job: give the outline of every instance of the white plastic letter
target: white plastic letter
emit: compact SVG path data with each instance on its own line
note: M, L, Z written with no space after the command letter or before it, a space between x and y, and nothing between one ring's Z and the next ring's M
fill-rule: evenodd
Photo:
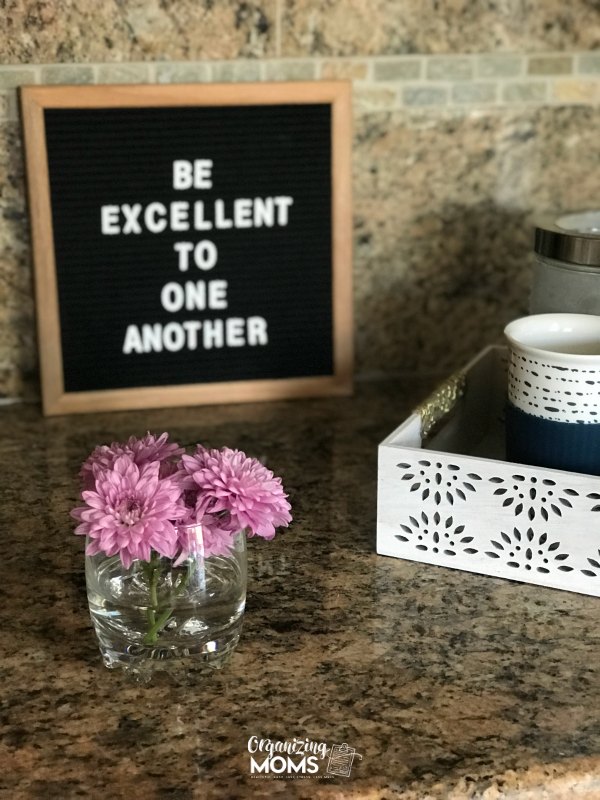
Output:
M186 336L182 325L177 322L168 322L163 329L163 341L165 349L171 352L176 352L180 350L185 346Z
M211 240L203 240L198 242L194 250L194 260L198 268L204 271L209 271L216 265L218 258L218 253L216 245Z
M252 227L252 200L247 198L239 198L234 201L234 223L236 228L248 228Z
M115 235L120 233L119 220L119 205L106 205L101 207L101 231L103 235Z
M211 177L213 162L211 159L196 159L194 162L194 188L199 189L208 189L212 188L212 181Z
M171 313L177 312L183 307L185 299L185 295L183 287L179 284L175 282L169 282L163 286L160 297L162 307L167 311Z
M226 343L228 347L240 347L245 345L244 330L244 320L241 318L228 318L226 321Z
M149 324L144 324L142 327L142 335L144 352L162 352L162 326L159 322L153 325Z
M202 323L196 320L192 320L188 321L184 321L182 324L187 333L187 343L188 349L192 350L196 350L198 344L197 335Z
M132 233L137 234L141 234L142 230L138 219L142 209L141 204L137 203L132 205L124 204L121 207L125 220L122 230L123 235Z
M293 198L288 196L279 196L274 198L274 201L277 207L277 223L281 226L287 226L289 217L288 212L289 207L293 204Z
M157 202L151 202L146 208L144 212L144 220L146 228L152 233L161 233L167 228L166 212L167 214L166 208L163 203Z
M247 319L247 341L250 346L263 345L268 345L267 323L265 319L259 316L254 316Z
M192 166L190 162L186 160L175 160L173 163L173 188L176 190L183 190L191 188L193 184Z
M205 349L222 348L224 344L224 339L223 320L219 319L214 320L205 320L203 324L203 344Z
M258 197L254 199L254 227L260 227L264 226L269 227L273 227L274 223L274 202L272 197L262 198Z
M218 310L227 309L228 305L227 297L228 283L226 280L213 280L208 283L208 309Z
M132 324L127 327L123 347L123 353L128 354L132 352L140 353L144 352L141 336L137 325Z
M233 221L225 216L225 207L223 199L217 199L214 206L215 208L215 227L218 229L230 229L233 225Z
M189 264L189 254L193 249L193 243L189 242L185 242L176 242L173 246L174 250L178 253L178 267L180 271L184 272L188 270Z
M193 281L186 281L185 286L185 304L186 310L205 310L206 306L206 283L203 281L191 282Z
M212 221L204 219L204 201L196 201L194 204L194 229L200 231L210 230L214 227Z
M175 201L171 203L170 210L170 230L178 232L189 230L189 203L186 201Z

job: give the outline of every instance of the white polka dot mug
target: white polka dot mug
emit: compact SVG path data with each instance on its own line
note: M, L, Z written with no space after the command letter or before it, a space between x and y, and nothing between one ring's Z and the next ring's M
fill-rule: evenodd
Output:
M529 316L511 322L504 330L509 345L508 400L506 412L506 435L507 457L510 461L591 474L600 474L600 316L553 313Z

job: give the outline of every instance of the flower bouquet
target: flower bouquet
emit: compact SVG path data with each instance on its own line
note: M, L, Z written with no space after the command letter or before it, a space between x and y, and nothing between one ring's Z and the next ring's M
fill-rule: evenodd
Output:
M122 667L146 678L158 666L221 666L239 641L246 591L246 537L255 535L271 540L278 528L291 522L290 506L280 480L255 459L230 448L207 449L199 444L190 456L164 433L158 437L149 433L141 439L131 437L126 442L97 447L81 467L83 505L70 512L79 523L75 532L86 536L86 580L91 615L106 667Z

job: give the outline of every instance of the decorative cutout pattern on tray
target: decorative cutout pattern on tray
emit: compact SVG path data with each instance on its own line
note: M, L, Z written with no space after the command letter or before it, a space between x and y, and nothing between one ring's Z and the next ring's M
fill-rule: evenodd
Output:
M523 535L519 529L514 528L512 533L500 532L500 540L491 539L491 544L496 550L487 551L486 555L492 558L503 558L507 566L513 568L523 568L528 571L533 569L541 573L549 573L551 568L555 566L552 562L562 562L569 558L569 554L557 552L560 547L560 541L549 542L547 533L536 535L531 527ZM570 572L574 568L564 564L560 564L556 567L562 571Z
M456 464L445 465L440 462L422 459L413 467L408 463L401 463L397 466L405 471L402 480L411 481L410 492L420 492L421 498L425 500L431 497L437 506L444 499L452 506L457 498L466 502L468 493L477 491L474 482L483 480L475 473L466 473Z
M408 524L401 524L400 527L404 533L396 535L398 539L405 542L412 542L417 550L428 551L435 553L441 552L449 556L455 556L458 548L462 549L466 553L470 554L478 552L471 547L467 547L473 540L473 536L461 536L465 529L465 525L455 525L452 515L443 520L437 511L430 517L422 511L419 519L409 515Z
M564 485L540 471L527 470L508 463L506 473L501 476L500 469L486 477L442 454L437 454L432 458L417 457L414 461L397 461L397 524L394 536L399 548L397 555L482 572L486 571L482 561L494 564L493 575L506 567L506 577L541 583L559 580L563 584L571 572L579 581L600 578L600 552L597 543L586 552L573 553L571 518L579 520L592 512L600 512L600 492L589 493ZM482 508L486 509L485 518L481 513ZM468 564L472 558L477 564Z
M532 521L539 515L548 522L550 512L560 517L565 509L573 508L570 498L578 496L578 492L572 489L560 489L554 480L540 478L535 475L527 477L520 474L513 474L510 482L498 476L490 478L490 483L503 484L493 492L494 496L504 496L502 503L503 508L511 506L516 517L523 513Z

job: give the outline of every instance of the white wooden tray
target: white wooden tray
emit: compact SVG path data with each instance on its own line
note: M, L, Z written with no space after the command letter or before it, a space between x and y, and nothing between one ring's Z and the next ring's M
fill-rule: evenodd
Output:
M516 464L504 461L504 428L503 415L506 393L506 349L489 347L467 366L459 378L443 386L379 445L377 553L593 595L600 596L600 477ZM430 422L440 416L440 406L447 412L436 434L426 435ZM462 390L455 401L456 387Z

